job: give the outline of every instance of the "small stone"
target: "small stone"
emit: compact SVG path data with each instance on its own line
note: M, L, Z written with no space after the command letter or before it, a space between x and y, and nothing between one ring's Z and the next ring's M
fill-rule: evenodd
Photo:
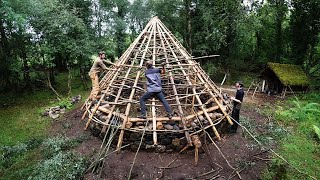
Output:
M165 124L167 125L164 125L164 128L168 130L172 130L173 128L173 126L169 124Z
M206 119L201 115L199 116L198 117L200 121L204 121Z
M145 141L146 146L149 145L153 145L153 141Z
M166 151L166 146L162 145L157 145L155 151L155 152L160 153L162 153Z
M172 153L173 151L173 149L168 149L167 148L166 153Z
M197 124L193 122L192 121L191 126L194 128L198 127L197 126Z
M208 113L209 117L215 119L214 113Z
M184 146L187 145L188 142L186 138L180 140L180 145Z
M102 120L106 120L108 116L104 115L101 115L100 118Z
M176 130L180 130L179 125L178 127L175 123L175 125L173 125L173 129Z
M172 125L176 124L176 122L171 120L170 119L167 123L167 124Z
M177 146L181 145L180 144L180 139L176 138L172 140L172 145Z
M148 149L146 150L151 149L152 150L156 148L156 146L152 145L154 144L150 145L146 144L145 149Z
M215 118L217 119L222 117L224 115L220 113L214 113Z
M183 129L183 125L184 124L180 123L178 125L180 129Z
M137 150L139 146L135 144L132 144L130 147L131 151L137 151Z
M49 115L49 111L45 111L40 115L44 116L48 116Z
M60 113L63 114L64 114L66 110L64 109L66 108L62 108L61 110L60 108Z
M91 130L92 135L95 137L99 137L100 133L101 133L100 129L93 127Z
M167 145L171 144L172 140L171 142L171 139L167 138L165 138L161 140L160 144L163 145Z
M137 127L138 126L140 126L144 125L144 122L136 122Z
M53 119L57 119L59 116L59 114L57 114L52 111L49 112L49 117Z
M130 138L135 139L140 139L141 137L139 133L131 133L130 136Z

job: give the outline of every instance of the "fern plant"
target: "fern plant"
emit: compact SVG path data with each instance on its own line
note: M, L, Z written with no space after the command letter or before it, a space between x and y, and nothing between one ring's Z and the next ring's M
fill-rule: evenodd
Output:
M277 111L280 115L286 118L293 119L291 120L301 121L310 120L310 119L314 120L320 116L320 104L316 103L303 103L297 99L293 101L292 101L294 106L288 110L284 110L284 112L281 107L281 110Z
M313 125L313 127L314 131L317 136L318 140L320 140L320 128L315 125Z

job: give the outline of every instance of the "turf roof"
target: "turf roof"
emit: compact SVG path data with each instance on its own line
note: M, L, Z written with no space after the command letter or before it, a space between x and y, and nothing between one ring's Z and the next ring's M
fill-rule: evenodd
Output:
M283 85L288 86L306 86L310 85L310 81L308 77L303 70L301 66L289 64L285 64L273 63L269 62L267 65L276 75L279 79Z

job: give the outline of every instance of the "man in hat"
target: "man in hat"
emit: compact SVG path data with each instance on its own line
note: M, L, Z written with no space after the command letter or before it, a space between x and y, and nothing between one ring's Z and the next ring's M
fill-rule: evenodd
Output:
M97 94L98 96L99 88L99 78L98 73L102 70L100 69L106 70L107 68L105 64L103 63L105 62L108 64L115 65L114 63L105 60L105 51L100 51L99 53L99 57L97 58L95 58L94 62L89 72L89 75L92 81L92 91L90 96L92 100L96 100Z
M236 95L235 97L231 97L231 100L233 100L233 104L232 117L236 122L230 127L230 132L232 133L236 133L237 131L239 120L241 106L243 99L244 95L243 84L241 81L237 81L239 82L236 82L235 86L237 90Z
M161 80L160 73L164 74L165 72L164 62L163 64L162 62L162 69L156 68L153 67L152 62L153 61L147 61L145 65L146 65L145 75L147 79L147 92L140 98L141 112L141 116L138 117L141 118L146 119L146 107L145 103L150 97L155 96L162 102L165 108L169 118L170 120L172 117L172 112L168 103L166 100L162 91Z

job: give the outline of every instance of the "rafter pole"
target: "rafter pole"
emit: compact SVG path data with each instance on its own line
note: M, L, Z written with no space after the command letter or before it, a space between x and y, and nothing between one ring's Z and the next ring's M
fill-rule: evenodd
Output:
M153 132L153 141L154 145L155 145L159 144L157 142L157 134L156 129L157 131L156 113L155 102L155 98L152 98L152 116ZM153 49L152 58L153 66L155 66L156 54L156 22L153 22L153 29L154 27L153 36Z
M183 126L185 134L187 140L190 145L192 144L191 138L188 131L187 130L187 123L186 123L184 115L179 98L176 88L176 86L174 82L173 76L171 71L169 71L169 75L172 86L173 91L175 96L176 101L178 105L178 109L180 114L180 116ZM164 39L163 38L165 37L160 36L161 43L163 47L166 47L165 42L168 42ZM157 23L159 32L161 32L161 28L159 27L159 23L158 25ZM166 58L166 63L168 63L168 59ZM166 56L167 58L167 53L165 53L165 58ZM172 48L169 45L170 49ZM165 50L166 52L166 49ZM168 64L167 65L168 67Z
M206 110L200 98L197 94L196 90L193 86L192 90L195 95L196 98L200 106L201 110L203 110L204 114L210 123L212 125L213 125L212 119L211 119ZM185 70L181 70L182 72L186 77L186 79L190 86L191 84L192 86L192 82L190 80L188 75L186 74ZM214 127L216 126L212 126L212 127L213 130L218 139L221 140L221 138L216 128ZM178 58L176 54L170 45L169 47L173 55L177 60ZM169 31L164 31L165 33L163 34L167 34L167 35L171 40L172 42L172 40L169 33L167 32ZM169 44L169 43L168 39L164 36L165 41L166 39L167 44ZM178 47L180 46L176 43L174 44ZM181 64L179 63L181 62L177 61L178 64ZM159 25L163 25L161 24L159 23ZM164 27L163 29L165 29Z
M130 102L133 98L135 93L135 90L136 88L132 88L131 93L129 99L129 103L127 105L125 113L125 118L121 127L122 128L119 135L117 147L117 152L119 152L121 148L123 139L124 131L125 126L128 121L128 117L131 107L131 102ZM136 87L140 76L141 74L141 69L139 69L136 76L135 82L133 87ZM145 34L148 32L148 27L149 29L152 22L153 24L153 21L150 21L143 31L142 31L140 35ZM142 69L144 61L146 54L147 51L144 51L140 62L140 66ZM152 38L149 38L145 49L147 49L149 46L151 39ZM153 29L151 29L151 34L153 31ZM147 36L144 37L147 38Z

